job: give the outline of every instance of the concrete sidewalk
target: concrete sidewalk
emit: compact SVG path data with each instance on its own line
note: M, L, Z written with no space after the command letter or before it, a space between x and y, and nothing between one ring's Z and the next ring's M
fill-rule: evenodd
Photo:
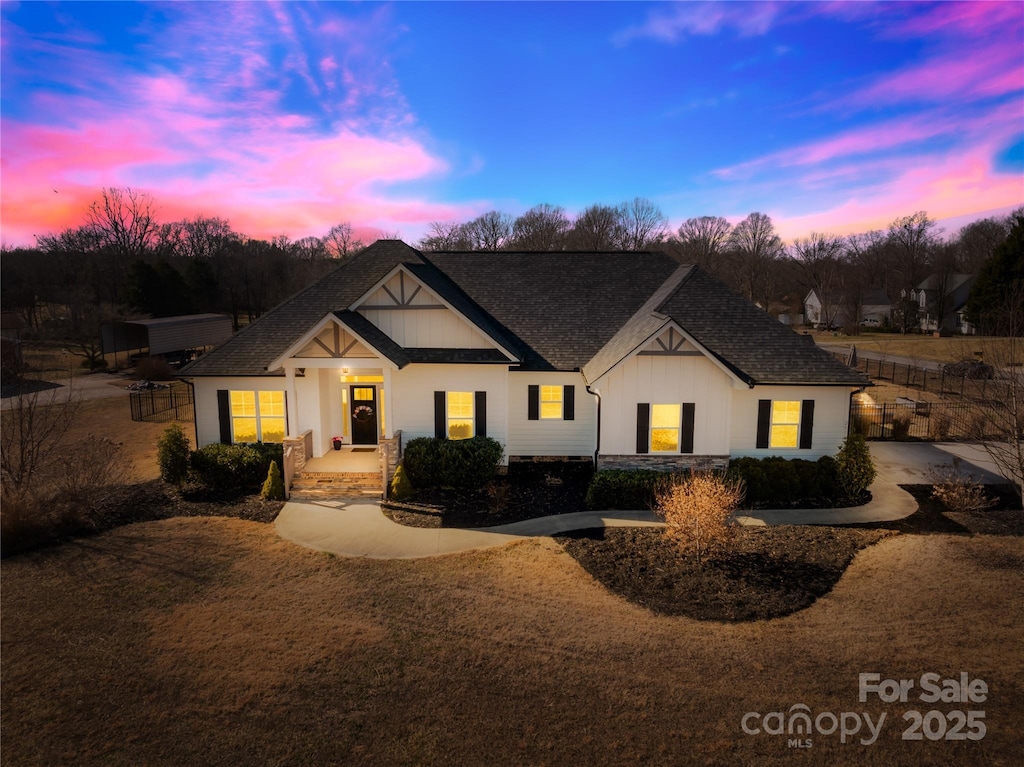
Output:
M330 505L290 502L285 504L275 522L279 534L284 538L300 545L342 556L388 559L411 559L495 547L528 537L549 536L568 531L605 527L663 526L653 511L590 511L543 517L490 528L472 529L432 529L407 527L393 522L383 514L378 503L358 499L348 502L334 502ZM882 483L872 487L873 499L867 505L846 509L772 510L746 512L736 518L743 525L826 524L885 521L903 518L917 510L916 500L894 485Z

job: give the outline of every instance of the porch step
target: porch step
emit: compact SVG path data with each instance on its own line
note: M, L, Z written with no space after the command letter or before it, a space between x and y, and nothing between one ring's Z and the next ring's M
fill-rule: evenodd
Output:
M301 472L292 479L290 497L295 500L322 500L332 498L355 497L380 497L383 491L381 474L377 472Z

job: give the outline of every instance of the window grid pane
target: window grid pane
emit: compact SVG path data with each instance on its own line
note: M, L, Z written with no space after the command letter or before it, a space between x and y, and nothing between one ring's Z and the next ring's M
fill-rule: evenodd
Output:
M652 407L651 422L653 427L675 428L678 429L681 421L681 406L677 404L654 404Z
M454 440L470 438L474 436L474 396L472 392L447 392L447 411L448 438Z
M253 391L230 391L230 408L232 416L256 416L255 395Z
M262 442L267 443L281 443L285 435L285 418L270 417L272 418L261 418Z
M258 393L259 399L259 413L261 417L266 416L270 416L283 417L285 413L284 404L284 392L278 391L261 391Z

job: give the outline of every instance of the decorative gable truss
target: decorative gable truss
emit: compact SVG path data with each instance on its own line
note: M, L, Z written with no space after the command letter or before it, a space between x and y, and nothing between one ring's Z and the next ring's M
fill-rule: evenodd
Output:
M316 359L329 358L333 359L348 358L376 358L375 354L371 351L347 329L336 322L330 322L307 344L292 355L295 358L309 358Z
M674 327L670 327L641 349L638 353L641 356L699 357L704 355L694 344L690 342Z
M511 361L515 358L442 297L405 268L399 266L370 290L351 307L401 347L407 349L500 349Z

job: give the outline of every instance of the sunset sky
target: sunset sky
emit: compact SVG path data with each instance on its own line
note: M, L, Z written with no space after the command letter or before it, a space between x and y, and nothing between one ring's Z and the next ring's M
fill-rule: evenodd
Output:
M816 231L847 232L877 228L920 209L954 224L1024 204L1024 2L986 3L392 3L286 2L0 3L0 127L2 240L8 245L33 245L35 236L77 225L103 186L129 186L153 195L162 222L203 214L228 218L236 230L255 237L324 235L332 224L349 220L366 240L384 231L416 242L432 220L466 220L493 208L515 215L541 202L564 206L571 215L592 203L614 204L640 195L658 204L675 228L687 217L720 214L735 222L754 210L768 213L786 239Z

